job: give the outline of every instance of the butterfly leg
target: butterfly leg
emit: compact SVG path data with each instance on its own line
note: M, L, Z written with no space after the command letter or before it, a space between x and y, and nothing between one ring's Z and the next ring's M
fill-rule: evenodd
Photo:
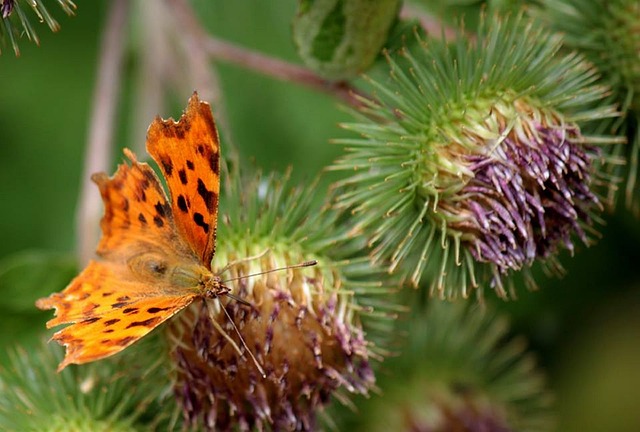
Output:
M211 321L213 325L220 333L231 345L238 354L239 356L244 357L244 355L240 348L222 327L215 317L215 310L212 309L213 306L210 300L205 299L206 304L209 312ZM220 307L225 314L235 331L238 335L243 346L250 356L259 372L264 379L266 375L262 367L255 357L253 353L249 348L246 343L235 323L226 309L226 307L216 298Z

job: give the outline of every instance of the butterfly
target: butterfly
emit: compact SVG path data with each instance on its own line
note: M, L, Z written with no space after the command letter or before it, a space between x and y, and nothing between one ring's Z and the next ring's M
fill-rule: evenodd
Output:
M198 298L217 298L230 292L212 270L211 263L215 252L220 178L220 148L218 135L209 104L200 100L194 92L180 121L157 117L148 128L146 148L161 170L169 191L167 196L158 177L148 164L139 162L133 152L125 148L124 153L131 163L120 164L112 178L104 173L93 174L92 179L99 188L105 208L101 224L102 236L96 250L97 256L63 291L38 300L35 305L41 309L55 309L55 317L47 322L47 328L68 323L72 324L55 333L52 338L66 347L66 354L57 371L71 364L80 364L97 360L116 354L137 341Z

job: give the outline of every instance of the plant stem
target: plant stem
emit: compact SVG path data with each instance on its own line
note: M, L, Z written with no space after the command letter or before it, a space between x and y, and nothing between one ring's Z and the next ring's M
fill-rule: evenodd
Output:
M188 1L189 0L167 0L169 5L175 18L176 26L179 30L178 36L180 36L186 55L184 60L190 63L187 72L191 76L190 82L195 85L202 98L211 100L211 102L215 107L221 103L216 100L220 95L214 90L219 87L210 71L210 67L207 57L203 54L205 51L204 42L206 35Z
M368 98L365 94L360 92L347 82L334 82L326 80L307 68L286 62L213 37L207 34L197 20L189 4L183 0L170 0L177 14L184 14L183 21L188 29L200 39L201 46L212 59L226 62L243 67L280 80L296 83L314 90L326 93L338 98L347 104L356 107L362 106L361 98Z
M100 235L96 228L102 211L102 206L100 197L90 179L92 173L109 170L111 163L111 146L115 125L115 115L120 86L121 69L124 51L126 32L126 24L129 7L129 0L114 0L111 5L102 37L99 62L97 68L97 77L84 164L78 210L76 215L77 253L80 267L86 264L93 254Z
M321 92L329 94L354 107L360 107L362 104L359 98L368 97L346 82L334 82L323 79L309 69L268 56L213 37L208 37L205 47L207 51L214 59L224 61L241 66L283 81L293 82Z
M215 114L217 122L224 134L226 143L232 142L231 130L224 106L223 90L216 69L210 65L206 53L205 43L207 35L197 18L191 6L187 0L168 0L168 4L175 19L175 34L180 40L184 49L184 61L188 66L187 72L190 76L189 82L192 89L196 88L201 98L210 101ZM237 160L238 156L234 146L229 146L227 158Z

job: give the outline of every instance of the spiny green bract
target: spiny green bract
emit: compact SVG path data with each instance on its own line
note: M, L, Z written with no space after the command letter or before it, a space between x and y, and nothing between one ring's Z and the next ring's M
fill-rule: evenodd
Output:
M0 370L0 431L58 431L72 432L99 431L128 432L151 429L163 422L176 423L170 419L176 405L169 400L163 400L169 385L161 383L168 372L157 359L162 357L158 348L158 340L154 339L115 358L88 365L70 367L56 374L56 366L63 357L62 347L42 345L28 353L21 349L11 350L8 368ZM140 362L140 353L152 360L148 363ZM162 407L157 403L162 400Z

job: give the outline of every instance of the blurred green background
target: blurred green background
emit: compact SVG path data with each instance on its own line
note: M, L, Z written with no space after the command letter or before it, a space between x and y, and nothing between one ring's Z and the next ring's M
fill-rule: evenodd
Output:
M52 4L50 8L63 27L56 35L40 24L41 47L22 39L20 58L16 58L9 46L3 46L0 61L0 322L0 362L6 362L6 349L17 344L29 347L50 332L43 327L51 312L38 312L33 304L36 299L62 288L74 274L74 222L97 65L99 40L108 1L79 2L76 17L67 17ZM600 243L590 248L578 247L576 256L563 259L568 273L562 280L537 277L541 290L534 292L519 291L518 301L500 302L488 293L487 298L512 317L513 333L524 334L546 370L557 396L561 430L640 430L640 222L622 208L607 216ZM218 64L232 138L243 159L266 171L294 167L293 179L302 182L310 180L342 152L328 140L345 134L336 125L351 118L329 97L290 83L280 82L234 66ZM255 0L238 2L201 0L197 3L200 21L216 36L289 61L298 62L290 36L290 22L296 8L293 1L268 2ZM122 85L118 119L117 146L136 147L127 138L146 129L152 118L135 125L131 120L133 76L138 63L132 48L125 59L125 81ZM179 116L189 95L184 93L176 105L157 112L164 117Z

